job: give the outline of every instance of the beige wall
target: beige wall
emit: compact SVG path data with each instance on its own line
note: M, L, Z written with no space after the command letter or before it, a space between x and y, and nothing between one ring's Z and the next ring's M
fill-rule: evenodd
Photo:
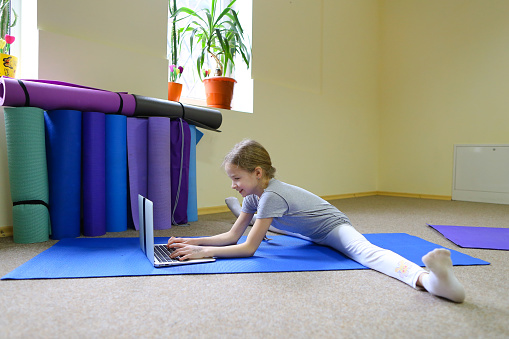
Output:
M234 144L244 138L255 138L269 150L279 179L308 189L319 195L328 195L372 191L376 190L378 158L378 103L377 99L378 45L378 5L376 1L324 1L312 0L284 1L254 0L253 48L254 114L249 114L224 111L224 122L220 133L208 132L197 150L198 207L219 206L224 205L224 198L236 193L230 189L230 182L220 167L223 157ZM281 20L281 13L291 13L285 20Z
M96 87L113 91L123 91L160 98L165 98L167 94L167 71L166 48L167 0L150 0L148 5L140 6L141 2L132 0L96 0L78 1L56 0L37 0L37 36L39 43L38 49L39 61L37 78L42 79L51 79L72 82L87 86ZM2 126L0 134L0 226L12 226L12 202L10 196L5 138L5 130ZM4 126L3 109L0 114L0 125ZM32 57L27 54L26 59Z
M452 195L453 145L464 143L509 143L509 15L509 2L502 0L485 1L441 0L422 1L389 0L381 2L381 64L380 119L381 136L380 141L380 166L378 190L385 191L440 195Z
M329 195L376 191L385 191L441 195L451 195L452 147L453 143L508 143L507 80L509 76L508 17L509 3L505 1L488 1L353 0L301 0L285 1L255 0L253 27L254 114L223 111L222 133L206 131L197 151L198 206L203 207L222 206L225 197L233 195L229 181L220 167L223 155L242 138L255 138L264 144L271 154L280 179L303 187L321 195ZM70 81L112 90L123 90L155 97L164 97L167 67L160 26L166 24L161 8L165 6L163 0L143 2L143 9L159 19L159 24L137 9L141 2L116 0L79 2L59 0L38 0L40 36L45 44L40 47L40 77ZM12 225L4 130L0 134L0 225ZM85 65L83 54L92 50L105 51L105 64L98 71ZM64 56L63 67L49 72L53 50L59 50ZM147 55L144 71L132 65L138 52ZM129 42L144 38L142 49ZM96 14L92 9L104 6L105 12ZM140 37L140 28L148 30Z

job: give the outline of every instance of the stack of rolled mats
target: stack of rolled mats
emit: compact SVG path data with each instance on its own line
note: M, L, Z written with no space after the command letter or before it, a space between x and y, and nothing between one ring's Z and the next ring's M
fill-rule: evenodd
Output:
M136 197L141 194L154 201L154 223L157 230L197 220L196 185L196 146L203 134L197 127L217 131L223 121L220 111L170 101L124 93L119 93L62 82L39 80L21 80L3 77L0 80L0 103L4 108L10 186L13 205L13 240L18 243L43 242L50 238L57 239L85 236L99 236L109 232L124 231L131 224L138 228Z

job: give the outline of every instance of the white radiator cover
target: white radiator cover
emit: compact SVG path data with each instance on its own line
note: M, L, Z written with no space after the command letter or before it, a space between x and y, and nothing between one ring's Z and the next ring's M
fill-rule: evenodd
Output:
M454 159L453 182L452 199L455 200L492 203L509 204L509 144L487 145L454 145Z

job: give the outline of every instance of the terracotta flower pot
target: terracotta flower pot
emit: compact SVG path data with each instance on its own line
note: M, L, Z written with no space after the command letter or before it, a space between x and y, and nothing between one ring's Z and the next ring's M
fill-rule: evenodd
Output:
M173 82L168 82L168 100L171 101L180 101L180 98L182 90L182 84Z
M13 78L15 77L18 59L14 56L6 54L0 54L0 76L7 76Z
M207 106L216 108L231 109L231 103L233 96L234 85L237 81L235 79L227 77L211 77L203 80L205 87Z

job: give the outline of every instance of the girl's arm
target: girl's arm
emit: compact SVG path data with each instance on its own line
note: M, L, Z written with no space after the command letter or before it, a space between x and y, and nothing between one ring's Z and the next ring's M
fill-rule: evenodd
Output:
M236 244L247 228L254 214L248 214L242 211L236 221L228 232L213 236L207 237L198 238L197 245L208 246L224 246Z
M242 212L241 213L232 227L229 231L224 233L213 236L208 237L192 238L179 238L171 237L168 242L168 247L174 247L173 244L178 243L183 243L192 245L211 246L224 246L236 244L248 226L254 214L249 214Z
M256 219L256 221L248 235L246 240L244 243L226 246L209 245L201 246L196 246L188 243L178 242L172 243L171 247L175 247L176 249L172 255L172 257L180 256L182 261L183 260L195 258L216 257L248 257L253 255L259 246L272 222L272 218ZM236 228L237 222L227 234L231 232L236 235L241 229L242 231L237 239L243 234L245 228L240 227ZM251 219L248 219L247 222L248 224ZM246 218L250 216L247 214ZM219 235L215 237L222 236L223 235Z

